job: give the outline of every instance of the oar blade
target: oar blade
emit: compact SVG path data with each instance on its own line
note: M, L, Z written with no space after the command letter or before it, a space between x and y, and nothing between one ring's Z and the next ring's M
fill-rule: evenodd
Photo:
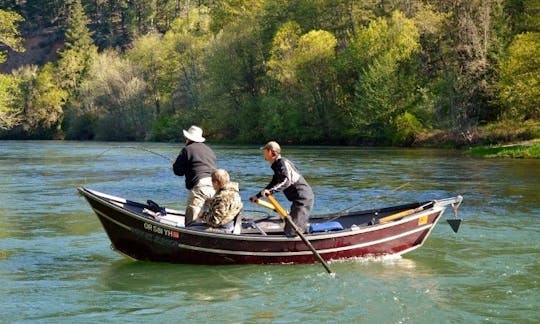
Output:
M459 228L462 221L463 220L459 218L456 218L452 219L447 219L447 221L454 232L455 233L457 233Z

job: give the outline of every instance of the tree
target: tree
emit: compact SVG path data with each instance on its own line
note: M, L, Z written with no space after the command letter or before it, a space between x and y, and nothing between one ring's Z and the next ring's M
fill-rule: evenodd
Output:
M204 110L201 106L202 90L205 84L204 63L211 41L212 35L209 30L210 18L208 10L203 7L194 7L188 13L177 18L171 23L169 29L154 46L144 45L144 42L136 42L137 46L128 52L128 56L137 63L145 75L151 75L148 79L150 89L154 94L154 98L159 98L159 112L155 115L157 119L154 123L152 130L153 139L162 140L180 139L182 135L178 134L178 125L196 123L200 124ZM209 127L205 127L206 131L211 131ZM150 43L150 39L144 41Z
M533 119L540 120L540 80L538 76L540 75L540 13L537 1L529 0L520 1L521 10L514 12L514 17L518 32L512 40L508 47L506 56L501 60L499 68L500 79L498 84L500 101L504 108L503 117L515 120L520 120Z
M58 72L63 88L67 90L71 95L75 95L78 87L81 81L85 76L93 60L97 54L97 49L93 42L90 31L87 26L88 20L85 14L80 0L74 0L70 3L69 12L66 24L67 28L65 34L65 43L64 47L60 52L60 59L58 62Z
M97 47L95 46L91 37L91 32L87 26L89 21L85 14L83 7L80 0L72 0L69 4L68 16L66 22L65 41L64 48L59 52L60 58L57 64L57 73L61 86L68 94L68 98L65 106L65 113L71 116L79 116L80 112L76 111L79 107L79 97L81 84L85 79L91 66L97 55ZM69 124L74 119L70 117L63 124L64 130L72 131L74 126Z
M335 98L336 72L334 66L337 40L330 32L319 30L313 30L300 36L300 26L292 21L283 25L276 34L271 51L271 56L268 62L268 75L273 77L281 83L282 93L287 96L289 102L297 102L290 105L298 110L296 117L301 119L295 122L305 125L302 141L319 140L328 139L332 127L330 124L339 119L339 115L335 113ZM292 123L289 119L286 124Z
M443 13L446 17L443 22L443 32L439 34L438 49L438 55L433 57L438 64L433 88L438 98L436 103L439 120L450 121L448 126L457 131L462 132L481 123L492 120L497 117L498 107L494 105L496 97L496 62L505 43L504 36L506 32L501 25L506 19L503 9L504 0L488 1L477 0L473 1L458 0L460 1L448 1L432 2L436 10Z
M540 120L540 80L538 76L540 75L540 33L532 32L517 35L508 50L508 58L501 62L500 71L501 78L499 82L500 98L506 109L503 117L516 120L522 120L533 119Z
M0 130L10 129L20 123L20 108L15 104L18 97L18 83L17 78L9 75L0 74ZM17 13L0 9L0 44L19 52L25 51L22 44L23 40L18 29L17 24L24 19ZM0 49L0 65L7 60L6 51Z
M24 20L20 15L14 12L0 9L0 45L4 45L13 50L19 52L23 52L24 48L22 43L23 39L20 34L17 24ZM0 49L0 64L6 62L6 51Z
M160 34L155 33L150 33L137 39L133 44L133 48L127 52L126 57L133 62L140 72L149 87L149 90L152 94L155 107L155 118L160 117L161 99L163 95L160 84L162 81L162 74L166 73L169 71L171 63L164 54L163 45Z
M185 114L190 115L193 110L199 108L201 100L202 90L204 83L204 62L211 44L212 35L210 31L210 18L208 8L193 8L187 17L183 16L175 19L171 25L170 29L164 36L164 55L168 58L165 63L162 76L163 83L162 84L170 96L170 112L174 114Z
M294 83L296 78L295 73L295 68L293 58L302 32L298 23L290 21L281 26L274 37L270 51L270 57L267 63L268 75L274 78L286 86Z
M216 132L217 136L229 138L240 138L244 140L251 140L258 127L258 114L261 108L259 104L261 91L263 91L265 72L264 62L265 58L265 44L262 37L261 27L258 23L261 13L261 1L226 1L228 6L231 2L242 3L241 7L230 6L225 7L224 17L219 17L226 28L218 32L208 45L208 52L204 60L204 76L202 88L201 102L197 112L199 116L206 119L209 125L205 128ZM240 118L246 122L239 123ZM253 28L245 28L249 25ZM217 13L213 12L213 17Z
M40 70L37 66L26 66L19 69L14 72L14 76L17 80L18 91L14 106L21 108L18 113L19 121L14 130L24 137L30 136L45 137L57 137L59 134L61 121L63 114L62 107L67 95L65 91L58 87L54 76L52 64L48 64Z
M69 115L71 128L67 130L69 138L79 139L83 137L101 140L142 140L148 138L152 112L151 105L148 101L147 85L132 62L122 58L115 51L106 51L98 56L91 66L89 72L89 77L82 82L80 92L80 107Z
M18 100L20 97L20 90L18 84L19 80L15 76L3 74L0 73L0 130L9 130L18 125L22 121L21 112L21 108L18 104Z
M405 18L401 12L395 11L389 19L379 18L371 22L367 27L360 29L356 38L353 43L355 68L358 73L358 80L355 86L355 100L350 110L351 122L351 131L357 128L361 135L371 137L384 137L387 132L395 128L396 118L409 110L415 100L415 89L414 72L405 70L414 53L420 51L418 30L411 19Z

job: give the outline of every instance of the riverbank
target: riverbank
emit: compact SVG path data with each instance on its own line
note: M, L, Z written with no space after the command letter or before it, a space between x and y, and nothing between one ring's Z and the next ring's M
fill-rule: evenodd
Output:
M540 138L535 140L522 142L517 144L512 144L489 146L481 146L468 149L465 154L470 156L488 158L531 158L540 159Z
M465 154L476 157L491 158L540 158L540 122L520 122L504 121L470 129L466 131L435 131L418 136L415 146L426 147L446 147L467 149Z

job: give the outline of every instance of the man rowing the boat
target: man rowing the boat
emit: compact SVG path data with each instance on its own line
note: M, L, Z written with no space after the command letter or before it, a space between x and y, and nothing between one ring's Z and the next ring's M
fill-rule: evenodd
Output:
M262 148L265 160L269 162L274 173L271 182L260 192L250 198L250 201L257 202L258 198L265 197L274 193L283 191L287 199L292 202L290 213L291 218L300 230L305 233L307 230L307 224L314 202L314 197L312 189L304 178L298 171L295 165L289 160L281 156L281 147L276 141L270 141ZM286 236L293 237L297 235L293 227L286 223L284 230Z

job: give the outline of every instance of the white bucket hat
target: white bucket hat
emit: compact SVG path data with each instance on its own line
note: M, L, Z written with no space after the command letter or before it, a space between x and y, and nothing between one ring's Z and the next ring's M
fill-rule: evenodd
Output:
M183 130L183 133L184 137L191 141L201 143L205 141L205 138L202 136L203 132L201 128L193 125L187 130L189 131Z

